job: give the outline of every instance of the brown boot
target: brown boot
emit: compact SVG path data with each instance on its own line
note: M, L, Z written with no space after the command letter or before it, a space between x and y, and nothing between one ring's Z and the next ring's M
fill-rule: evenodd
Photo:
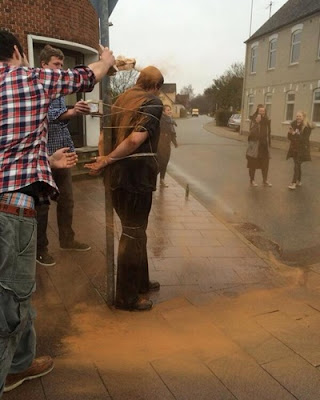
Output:
M21 385L25 381L34 379L45 375L52 371L54 366L52 358L48 356L45 356L34 359L30 367L24 371L19 373L13 374L8 374L5 383L4 392L10 391Z

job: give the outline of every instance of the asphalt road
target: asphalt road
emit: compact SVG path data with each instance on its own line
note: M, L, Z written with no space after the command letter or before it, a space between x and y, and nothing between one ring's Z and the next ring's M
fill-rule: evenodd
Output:
M260 248L267 250L271 248L270 243L274 243L275 247L279 247L279 256L288 263L308 264L320 262L320 209L319 205L320 187L319 183L320 158L316 158L310 163L304 163L302 167L302 178L303 186L294 191L290 191L287 186L291 181L293 170L293 160L286 161L286 151L272 148L272 159L270 160L269 181L274 185L270 189L262 186L261 171L256 171L256 181L260 185L255 188L250 186L245 156L246 146L243 142L219 136L205 130L203 126L212 120L208 117L202 115L198 118L189 118L178 121L177 135L179 147L172 150L168 172L184 186L189 185L190 192L198 198L209 210L240 229L247 237L260 236L255 238Z

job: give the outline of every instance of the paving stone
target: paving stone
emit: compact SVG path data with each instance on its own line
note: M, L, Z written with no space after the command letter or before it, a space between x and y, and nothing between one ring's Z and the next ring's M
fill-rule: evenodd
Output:
M30 381L24 382L22 385L11 391L3 394L3 400L24 400L28 399L33 400L46 400L48 399L45 394L41 381L43 379L45 379L45 377L37 379ZM56 400L54 397L52 400Z
M219 325L227 336L236 343L260 365L272 361L289 357L295 353L277 339L267 332L253 320L238 314L232 313L234 319L227 318L223 321Z
M182 285L184 286L179 285L173 286L175 285L169 286L170 285L164 286L162 287L159 292L151 292L150 295L150 299L156 304L168 301L177 297L184 297L190 295L188 294L200 293L201 291L198 285L194 284L190 284L192 285Z
M307 327L302 321L289 318L286 314L279 312L260 316L259 315L256 319L261 326L298 354L315 366L320 366L320 343L319 326Z
M263 365L263 368L298 399L305 400L315 400L320 398L320 371L312 366L304 359L296 355L287 358L268 363Z
M208 293L192 294L190 294L186 295L187 300L192 304L196 306L202 306L210 304L214 301L216 300L219 295L217 293L209 292Z
M178 356L154 361L153 360L152 365L177 400L181 399L186 400L237 400L221 383L217 378L205 365L195 358Z
M138 365L135 364L134 368L127 366L117 366L106 368L105 365L97 363L101 377L111 396L112 400L174 400L174 397L155 371L149 364Z
M156 257L160 258L164 257L169 258L171 257L176 258L187 257L191 254L190 253L187 246L158 246L154 247L148 248L148 253L149 253L151 257L156 258Z
M178 246L182 245L187 246L207 246L218 247L222 246L220 242L216 239L205 238L198 236L200 237L171 237L170 240L173 246Z
M234 233L229 230L225 229L221 229L215 228L215 225L213 225L211 230L201 230L201 235L206 238L211 238L219 240L219 239L224 238L237 238L237 237ZM221 226L225 228L225 226L223 225Z
M166 230L154 232L157 237L160 236L160 237L163 236L170 238L181 237L196 237L201 238L201 234L200 231L196 230L188 230L182 229L184 230L164 229Z
M188 246L191 256L198 257L223 257L221 258L228 257L250 257L254 256L254 252L250 249L245 247L237 247L239 248L231 247L211 247L207 246L197 247Z
M294 400L295 398L263 369L248 357L242 354L234 354L231 356L221 358L208 363L209 368L236 398L238 400L273 400L277 399L286 400Z
M87 277L79 266L74 262L72 262L72 258L66 253L62 253L60 258L55 267L48 269L49 275L66 308L70 310L75 306L77 306L81 303L88 305L100 305L105 303L93 287ZM74 283L70 291L70 282Z
M176 273L172 271L153 271L150 275L150 279L153 280L159 281L161 286L161 291L164 286L180 285L180 282Z
M46 399L55 400L106 400L111 399L105 386L99 375L97 368L93 364L88 362L80 362L73 359L62 358L58 359L55 359L55 367L53 371L42 379L43 387L46 395Z
M156 270L165 270L174 271L181 274L181 273L191 271L196 271L199 269L206 268L206 267L210 268L210 264L207 258L203 257L183 257L179 258L152 258Z
M241 284L242 282L240 277L234 272L233 268L229 268L216 268L211 270L210 273L205 276L202 275L199 279L199 285L202 291L206 292L219 290L228 287L233 286L236 284Z
M231 237L219 237L218 241L224 246L227 247L247 247L247 244L243 241L236 237L235 238Z
M196 222L184 222L183 225L185 229L195 229L203 231L206 230L211 230L215 227L219 226L218 224L214 224L209 221L205 223L203 223L195 221Z

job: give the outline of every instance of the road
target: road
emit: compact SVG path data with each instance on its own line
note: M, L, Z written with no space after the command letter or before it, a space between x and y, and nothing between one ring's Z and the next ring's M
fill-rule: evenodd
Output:
M320 158L316 158L310 163L304 163L302 167L302 178L303 186L294 191L288 190L288 185L291 181L293 170L293 160L286 161L286 151L278 149L272 149L272 157L270 161L269 180L273 184L272 188L262 187L261 171L256 171L256 181L260 185L256 188L249 186L249 180L245 157L246 143L220 136L205 130L203 126L212 120L208 117L201 116L197 118L179 119L177 133L179 147L172 150L168 172L179 182L184 186L189 185L190 192L198 198L209 210L240 229L248 238L255 237L258 232L259 239L253 238L261 248L268 250L272 242L280 249L279 256L289 263L311 264L320 261L320 209L319 205L320 187L319 182ZM243 229L249 226L249 230Z

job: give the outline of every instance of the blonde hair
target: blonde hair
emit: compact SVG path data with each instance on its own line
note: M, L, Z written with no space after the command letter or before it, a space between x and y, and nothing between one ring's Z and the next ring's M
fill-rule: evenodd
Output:
M299 112L302 115L303 119L302 124L303 128L306 127L308 127L312 129L314 128L314 124L308 120L307 113L305 111L301 110L299 110L298 112L297 110L296 116Z

